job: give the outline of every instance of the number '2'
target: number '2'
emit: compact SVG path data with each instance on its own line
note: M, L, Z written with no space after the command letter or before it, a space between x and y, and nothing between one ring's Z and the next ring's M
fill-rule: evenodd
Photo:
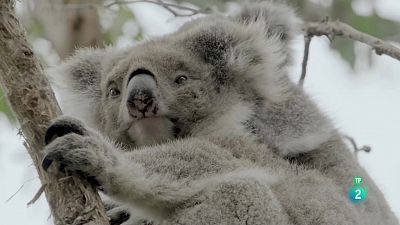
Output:
M361 196L360 196L361 194L361 190L360 189L356 189L355 192L356 192L355 199L357 200L361 200Z

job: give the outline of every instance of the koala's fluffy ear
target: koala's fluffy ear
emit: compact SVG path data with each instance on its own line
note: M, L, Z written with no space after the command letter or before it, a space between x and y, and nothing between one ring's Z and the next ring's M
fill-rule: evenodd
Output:
M101 93L100 85L102 74L106 73L108 68L112 67L108 59L113 59L113 53L111 49L98 49L86 48L79 50L72 56L57 66L46 70L46 74L54 90L61 108L64 114L80 119L89 125L93 125L96 124L98 117L98 110Z
M274 39L281 44L281 50L284 55L280 63L281 67L291 62L290 49L290 42L297 33L299 35L302 22L296 14L294 9L283 3L272 1L248 2L242 4L241 10L232 17L239 22L247 26L257 24L267 39Z
M293 89L292 85L288 77L288 69L292 61L292 57L291 42L296 35L301 33L302 22L296 14L294 9L283 3L274 1L262 1L258 2L250 1L243 3L240 11L231 17L239 26L241 31L241 40L233 47L230 59L230 64L243 74L246 74L253 86L261 96L270 101L275 102L284 101Z
M295 35L300 31L301 22L296 15L293 9L284 4L271 2L261 2L257 3L250 3L243 6L240 12L229 17L215 16L210 16L190 22L183 26L178 33L184 36L183 41L179 42L189 49L207 63L212 65L214 70L212 73L216 80L221 84L228 84L234 82L235 85L242 84L250 84L252 87L247 86L242 88L251 88L256 90L261 98L267 99L275 102L283 100L289 94L291 85L287 75L287 69L290 64L291 59L290 42Z

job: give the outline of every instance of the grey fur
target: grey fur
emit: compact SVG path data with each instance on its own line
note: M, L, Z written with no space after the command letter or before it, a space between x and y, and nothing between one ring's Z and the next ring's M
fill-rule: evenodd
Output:
M111 48L105 50L93 49L80 50L76 55L60 66L48 71L60 95L63 112L84 121L88 128L72 118L64 117L54 122L53 126L71 124L82 129L82 135L71 133L56 138L46 147L47 159L60 161L68 170L77 171L93 179L105 193L124 204L122 209L131 211L131 218L123 224L139 224L145 219L160 224L372 224L399 224L378 188L354 159L329 120L299 88L290 82L287 76L287 69L291 60L290 41L296 33L300 23L292 9L282 4L265 2L244 6L240 13L229 18L221 16L210 16L189 22L175 33L149 41L124 51ZM129 115L125 104L129 77L132 72L142 68L152 71L157 82L159 108L158 117L141 120L136 120ZM364 204L354 206L346 197L354 175L362 175L370 195ZM117 88L122 92L118 98L109 98L108 93L110 87ZM189 77L185 84L179 85L174 83L175 78L181 75Z

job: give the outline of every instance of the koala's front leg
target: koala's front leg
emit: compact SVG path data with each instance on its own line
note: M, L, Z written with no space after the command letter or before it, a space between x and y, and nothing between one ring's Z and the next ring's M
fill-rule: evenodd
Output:
M165 213L179 205L183 201L191 197L201 190L203 186L193 187L182 181L175 180L167 175L147 171L141 164L136 162L129 154L120 150L113 144L99 134L86 128L80 121L67 117L61 117L54 122L48 129L45 137L47 145L45 149L46 154L42 163L43 168L47 170L54 160L60 163L60 169L77 173L82 175L111 197L119 201L139 207L146 211L150 211L153 215L157 214L157 217L163 217ZM155 149L149 147L149 152Z

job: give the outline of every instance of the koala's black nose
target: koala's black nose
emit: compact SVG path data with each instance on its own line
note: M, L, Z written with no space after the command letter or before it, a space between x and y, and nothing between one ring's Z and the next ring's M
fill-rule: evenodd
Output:
M130 107L136 110L143 112L147 112L148 110L153 104L155 100L155 97L152 91L147 89L143 89L145 90L135 90L132 92L128 98L128 107Z
M129 80L127 89L128 91L127 105L128 111L130 115L136 118L141 118L150 117L156 115L158 110L157 105L157 101L156 97L157 93L157 85L155 80L153 76L148 74L137 74Z

